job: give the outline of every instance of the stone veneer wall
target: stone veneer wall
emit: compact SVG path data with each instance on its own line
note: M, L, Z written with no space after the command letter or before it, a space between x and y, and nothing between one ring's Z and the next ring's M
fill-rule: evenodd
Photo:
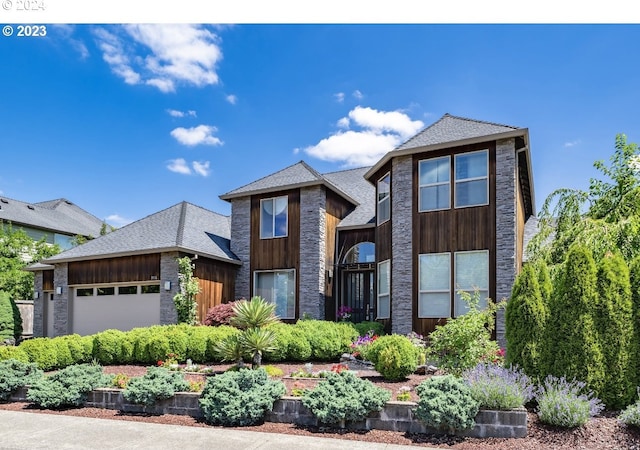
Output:
M413 218L412 199L412 156L394 158L392 163L391 186L392 255L391 266L391 307L392 333L407 334L412 331L413 276L412 257L413 250L412 241L412 222Z
M68 263L60 263L55 265L54 272L54 336L59 336L69 334L71 328L69 323L71 316L71 312L69 307L70 297L68 282ZM57 291L58 287L62 287L62 293L58 296Z
M515 140L509 139L496 142L496 273L496 302L505 299L509 299L516 272L516 163ZM500 347L506 348L504 308L497 312L496 337Z
M300 194L300 246L299 281L300 285L298 291L299 316L302 317L305 312L315 319L324 319L326 256L326 190L318 185L310 188L302 188Z
M177 259L179 256L179 252L167 252L161 254L160 269L160 324L164 325L177 323L177 312L172 298L180 291L178 272L178 264ZM165 292L164 285L166 281L171 281L171 289Z
M236 299L241 298L249 299L251 295L250 290L250 253L251 225L250 218L251 202L250 197L231 200L232 207L231 222L231 250L241 261L242 265L237 272L235 286L235 295Z
M44 306L46 299L43 290L43 271L38 271L34 273L34 293L38 293L38 298L34 299L33 318L33 337L44 337Z

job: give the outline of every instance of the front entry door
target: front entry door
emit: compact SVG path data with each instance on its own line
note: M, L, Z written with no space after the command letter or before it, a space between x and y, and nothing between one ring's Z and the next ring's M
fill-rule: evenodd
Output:
M356 323L364 321L370 321L375 319L374 286L374 270L343 270L342 299L341 305L352 309L350 321Z

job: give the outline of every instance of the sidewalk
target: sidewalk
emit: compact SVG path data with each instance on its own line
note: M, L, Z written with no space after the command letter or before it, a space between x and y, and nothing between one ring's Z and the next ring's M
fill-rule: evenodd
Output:
M205 428L165 425L125 421L8 411L0 411L0 450L53 449L189 449L214 449L237 450L249 449L272 450L332 449L341 450L388 450L427 449L422 447L381 444L367 442L314 437L232 430L217 428Z

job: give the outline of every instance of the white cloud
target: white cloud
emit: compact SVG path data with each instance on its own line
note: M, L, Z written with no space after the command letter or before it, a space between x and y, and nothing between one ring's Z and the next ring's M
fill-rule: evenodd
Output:
M210 172L210 162L208 161L204 162L193 161L192 166L196 174L198 174L204 177L205 177L209 176Z
M94 31L99 47L103 53L103 58L111 67L113 72L129 84L146 84L156 87L162 92L175 92L177 84L182 83L201 87L219 83L216 66L222 58L218 36L203 26L180 24L173 25L157 24L126 25L120 29L115 28L113 33L104 28L99 28Z
M191 170L187 164L184 158L178 158L173 160L170 160L167 166L167 169L173 172L186 175L191 175Z
M345 95L344 93L340 92L340 93L333 94L335 98L338 103L343 103Z
M362 100L364 96L361 91L357 90L355 90L352 94L352 96L358 100Z
M337 123L342 128L355 127L359 129L341 130L322 140L317 144L303 149L307 154L322 160L334 162L343 162L345 166L365 166L374 164L386 153L411 137L423 127L424 123L419 120L413 120L406 114L396 111L387 112L358 106L348 113L348 117L341 118Z
M579 140L574 140L576 141L566 142L564 145L565 148L570 148L580 144L582 142Z
M190 110L186 111L186 112L173 109L166 109L167 112L170 116L179 118L186 117L186 116L197 117L196 111L192 110Z
M227 102L233 105L235 105L237 102L237 96L236 96L232 94L231 95L227 95L226 98Z
M67 41L73 49L79 53L81 59L85 59L89 57L89 52L86 46L83 41L73 38L72 36L75 30L75 26L66 24L53 24L50 26L63 36Z
M217 127L206 125L200 125L195 127L189 128L179 127L171 131L171 135L180 143L187 146L206 145L222 145L223 143L220 139L212 135L217 131Z
M116 213L111 215L107 216L105 220L106 221L111 225L117 227L121 227L133 222L133 221L134 220L123 217Z

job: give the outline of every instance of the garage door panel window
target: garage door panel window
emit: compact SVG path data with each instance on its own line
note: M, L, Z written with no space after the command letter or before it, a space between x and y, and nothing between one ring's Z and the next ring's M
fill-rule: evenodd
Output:
M135 295L138 293L137 290L137 286L121 286L119 287L118 288L118 295Z
M283 319L295 319L295 304L296 300L295 295L296 290L295 281L295 270L283 270L281 271L270 271L254 272L254 295L259 296L276 305L276 315Z
M76 289L76 297L87 297L92 296L94 295L94 291L93 288L78 288L80 289Z
M115 295L115 287L99 287L101 288L97 288L97 294L98 296L102 296Z
M158 284L154 285L142 285L141 288L141 293L144 294L155 294L160 293L160 286L161 285Z

